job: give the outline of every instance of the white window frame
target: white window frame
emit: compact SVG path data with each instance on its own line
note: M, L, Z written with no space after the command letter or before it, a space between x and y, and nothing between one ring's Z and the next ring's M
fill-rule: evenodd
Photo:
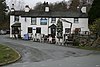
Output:
M33 17L31 17L31 25L36 25L37 23L37 18Z
M19 21L19 16L17 14L14 19L14 21L20 22Z
M46 20L48 19L46 18L41 18L40 21L40 25L47 25L47 23L49 21ZM46 24L42 24L43 22L42 21L44 20L47 21L47 22L46 23Z
M56 18L51 18L51 23L56 23Z

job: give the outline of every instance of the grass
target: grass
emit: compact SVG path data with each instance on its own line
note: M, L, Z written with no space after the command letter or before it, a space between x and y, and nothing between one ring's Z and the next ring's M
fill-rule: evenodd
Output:
M8 64L8 63L13 61L17 59L19 56L19 54L14 50L13 49L6 46L0 44L0 65L4 64Z

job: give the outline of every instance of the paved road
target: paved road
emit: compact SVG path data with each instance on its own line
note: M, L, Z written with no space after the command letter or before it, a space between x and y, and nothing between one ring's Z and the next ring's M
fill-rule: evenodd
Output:
M34 42L30 41L19 40L11 39L7 36L9 35L0 35L0 43L5 44L3 45L7 45L16 49L22 56L22 58L20 60L13 64L11 64L7 66L4 67L67 67L65 66L70 67L100 67L100 61L99 56L100 58L100 54L99 52L84 50L72 48L65 47L59 46L53 44L39 43Z

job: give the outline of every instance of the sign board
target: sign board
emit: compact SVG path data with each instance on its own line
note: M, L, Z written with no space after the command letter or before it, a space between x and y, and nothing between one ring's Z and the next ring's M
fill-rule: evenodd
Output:
M36 30L36 27L33 27L33 30Z

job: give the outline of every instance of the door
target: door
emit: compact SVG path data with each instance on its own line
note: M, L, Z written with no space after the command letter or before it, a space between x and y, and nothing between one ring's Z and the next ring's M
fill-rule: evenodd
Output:
M54 39L56 35L56 28L51 28L51 35Z

